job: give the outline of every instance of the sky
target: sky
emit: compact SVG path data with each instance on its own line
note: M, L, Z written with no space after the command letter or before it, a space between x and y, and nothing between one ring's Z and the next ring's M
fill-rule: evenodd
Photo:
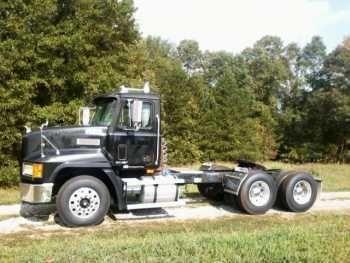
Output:
M350 35L350 0L344 0L146 0L134 0L136 8L136 20L143 36L157 36L176 44L185 39L192 39L198 41L202 50L216 51L221 50L237 53L249 46L265 35L273 35L281 37L285 44L295 42L302 46L309 42L314 35L321 36L329 51L333 50L343 40L345 36Z

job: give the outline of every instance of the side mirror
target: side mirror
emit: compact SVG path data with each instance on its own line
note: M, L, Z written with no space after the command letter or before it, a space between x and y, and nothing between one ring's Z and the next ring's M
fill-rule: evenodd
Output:
M79 110L79 125L88 126L90 122L90 108L88 107L80 107Z
M141 100L135 100L133 101L132 112L132 121L133 127L136 131L137 130L141 127L142 115L142 111L143 101Z

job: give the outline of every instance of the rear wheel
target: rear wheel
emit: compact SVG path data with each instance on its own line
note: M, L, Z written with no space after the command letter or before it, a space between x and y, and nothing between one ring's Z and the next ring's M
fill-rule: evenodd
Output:
M68 226L80 226L95 225L101 223L109 209L110 205L110 195L108 190L104 183L98 179L91 176L78 176L66 182L59 191L56 200L56 205L59 216L62 223Z
M281 196L282 202L284 207L289 210L295 212L302 212L306 211L311 208L314 203L316 199L317 193L317 184L313 178L313 177L307 174L301 173L302 174L297 174L288 178L282 183L281 190Z
M198 184L197 186L199 191L201 195L211 200L218 201L219 201L223 200L224 196L224 190L221 184L208 184L202 183L204 184Z
M260 173L258 174L254 174L248 177L241 187L240 192L238 198L238 202L241 208L246 212L250 214L262 214L268 211L273 205L276 199L276 187L275 183L271 177L264 173Z

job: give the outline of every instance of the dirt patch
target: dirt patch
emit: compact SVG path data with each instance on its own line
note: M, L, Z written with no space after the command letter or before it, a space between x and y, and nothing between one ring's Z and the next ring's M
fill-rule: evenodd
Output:
M0 214L1 216L10 215L18 215L20 210L20 205L18 204L14 204L16 205L0 205Z
M184 200L192 205L188 206L157 209L136 210L128 213L114 215L116 221L107 217L100 227L107 226L121 221L127 224L150 222L161 220L179 220L214 219L222 217L232 217L246 215L236 208L222 204L205 202L203 198L199 197ZM10 205L8 206L0 206L0 215L8 219L0 220L0 234L4 234L24 232L35 233L39 231L42 233L47 232L66 232L77 231L77 229L63 227L55 222L54 217L51 215L48 221L33 222L18 216L20 205ZM341 212L350 210L350 192L339 192L331 193L322 193L319 199L308 213L333 211L334 212ZM291 218L296 214L276 209L271 209L267 214L277 214L287 219ZM201 204L196 206L196 203ZM12 216L11 219L7 217Z

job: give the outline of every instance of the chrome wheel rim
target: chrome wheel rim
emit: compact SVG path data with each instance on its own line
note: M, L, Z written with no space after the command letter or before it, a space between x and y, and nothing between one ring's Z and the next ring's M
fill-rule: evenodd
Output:
M100 206L100 198L98 194L93 188L87 187L81 187L73 192L69 199L69 208L71 213L75 216L79 218L83 218L85 219L90 217L94 215L97 211Z
M249 193L249 199L250 201L253 205L258 207L265 206L269 201L271 193L269 185L264 181L260 180L255 182L250 186Z
M293 198L296 203L300 205L304 205L308 203L311 199L312 193L312 189L311 185L308 181L304 180L300 180L294 185L293 190Z

